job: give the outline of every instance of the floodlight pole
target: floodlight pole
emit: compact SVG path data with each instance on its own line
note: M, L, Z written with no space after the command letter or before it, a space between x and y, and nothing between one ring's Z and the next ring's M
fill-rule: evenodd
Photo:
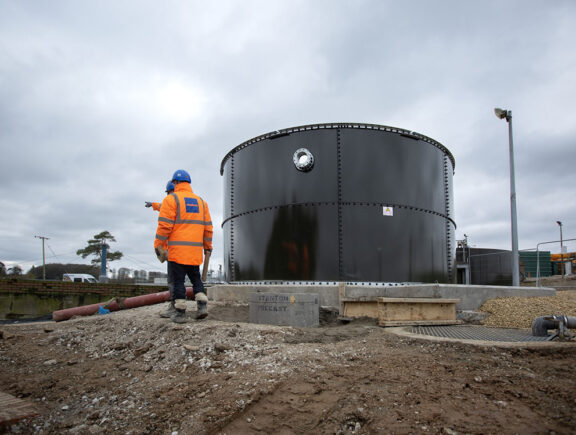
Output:
M519 263L518 244L517 221L516 196L515 183L514 161L513 142L512 111L495 108L494 111L497 117L501 119L506 119L509 127L509 145L510 181L510 192L511 214L512 251L512 270L513 286L519 286Z
M562 229L563 225L561 221L557 221L558 226L559 224L560 232L560 237L561 257L561 268L560 268L562 279L564 279L564 269L563 250L563 234Z

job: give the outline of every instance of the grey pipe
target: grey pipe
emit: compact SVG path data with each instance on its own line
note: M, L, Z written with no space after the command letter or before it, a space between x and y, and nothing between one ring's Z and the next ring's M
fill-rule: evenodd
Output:
M555 315L553 316L545 316L539 317L534 320L532 324L532 336L544 337L548 336L548 329L559 329L562 337L564 333L564 328L572 329L576 329L576 317L570 317L563 315Z
M565 326L569 329L576 329L576 317L572 316L573 317L564 316L565 320Z
M548 336L548 329L556 329L558 326L558 322L553 320L547 320L548 316L544 317L539 317L534 320L532 324L532 335L538 337L544 337Z

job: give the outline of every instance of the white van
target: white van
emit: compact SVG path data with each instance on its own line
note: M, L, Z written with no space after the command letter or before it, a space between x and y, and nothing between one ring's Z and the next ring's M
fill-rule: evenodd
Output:
M63 274L63 281L74 282L80 282L95 283L99 282L91 275L87 274Z

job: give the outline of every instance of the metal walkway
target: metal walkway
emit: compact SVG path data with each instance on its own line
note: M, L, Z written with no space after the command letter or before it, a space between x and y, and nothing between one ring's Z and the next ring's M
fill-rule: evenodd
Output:
M411 327L410 332L415 334L463 340L473 340L503 342L543 342L552 340L553 336L545 337L538 337L532 336L530 330L498 328L480 326L460 325L455 326L415 326Z

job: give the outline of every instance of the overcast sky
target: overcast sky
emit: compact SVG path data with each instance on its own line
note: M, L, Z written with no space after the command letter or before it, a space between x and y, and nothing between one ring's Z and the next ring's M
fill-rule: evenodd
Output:
M560 239L557 219L564 223L564 239L576 237L576 2L569 0L466 1L458 0L330 0L156 1L0 0L0 261L27 269L42 264L42 242L35 235L47 237L46 263L89 263L74 253L96 234L108 229L117 239L110 248L124 252L124 258L108 267L165 271L152 253L158 213L144 207L144 201L162 201L165 185L177 168L191 173L193 189L209 203L215 230L212 265L223 264L222 216L223 180L218 171L226 152L248 139L275 130L311 123L344 122L374 123L413 130L441 142L457 160L454 178L456 239L466 234L474 247L510 249L510 196L507 123L494 116L494 107L513 110L519 249L535 248L538 243ZM560 252L558 245L547 245L554 252Z

